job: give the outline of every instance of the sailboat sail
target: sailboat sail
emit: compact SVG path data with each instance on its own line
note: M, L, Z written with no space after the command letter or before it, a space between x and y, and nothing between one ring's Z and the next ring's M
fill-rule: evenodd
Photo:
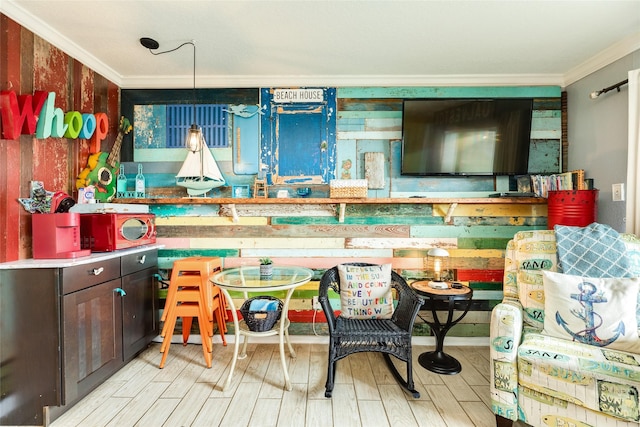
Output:
M225 181L215 160L208 147L205 146L201 151L196 152L188 151L187 156L180 170L176 176L176 184L187 189L187 193L191 196L200 196L215 188L225 185Z

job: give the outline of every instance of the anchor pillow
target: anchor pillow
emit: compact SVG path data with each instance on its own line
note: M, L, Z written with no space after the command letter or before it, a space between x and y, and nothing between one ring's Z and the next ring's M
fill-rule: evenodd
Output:
M640 285L640 278L592 278L545 271L543 271L543 280L545 299L545 313L543 334L596 346L636 353L640 353L640 339L637 332L636 307L638 293Z

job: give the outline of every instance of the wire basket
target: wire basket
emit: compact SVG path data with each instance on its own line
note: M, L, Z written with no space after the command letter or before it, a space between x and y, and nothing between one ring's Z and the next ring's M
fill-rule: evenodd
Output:
M250 298L245 301L240 308L240 312L249 330L255 332L264 332L270 330L280 318L282 313L283 303L280 299L270 296L259 296ZM269 311L250 311L251 302L259 299L279 302L277 310Z

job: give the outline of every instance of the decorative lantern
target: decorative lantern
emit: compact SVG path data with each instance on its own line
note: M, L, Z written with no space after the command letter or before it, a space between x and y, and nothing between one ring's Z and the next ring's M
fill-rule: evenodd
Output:
M446 280L450 278L449 263L449 253L445 249L439 248L432 248L427 251L426 266L426 272L428 277L432 279L429 284L432 288L441 289L449 288Z

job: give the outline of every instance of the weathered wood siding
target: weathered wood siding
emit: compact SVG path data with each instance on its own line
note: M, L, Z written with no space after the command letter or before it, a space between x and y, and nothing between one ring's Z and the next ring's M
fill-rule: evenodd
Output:
M489 311L502 297L502 279L506 242L519 230L546 228L546 204L505 204L460 204L454 211L450 223L445 223L445 217L450 205L430 204L367 204L347 205L344 223L338 223L334 205L237 205L239 220L235 224L220 205L151 205L151 211L157 214L158 241L166 246L160 253L161 272L167 277L173 261L186 256L199 255L223 257L224 268L258 264L259 257L269 256L278 264L303 265L317 272L314 280L296 291L291 306L295 333L311 333L311 297L317 294L318 279L326 269L343 262L392 263L394 269L410 280L424 278L423 259L428 248L438 246L446 248L451 254L451 267L456 269L458 279L469 283L475 292L473 311L450 333L454 336L488 336ZM421 325L415 333L428 334L428 327Z
M197 254L223 257L225 268L254 263L262 256L272 257L276 263L305 265L317 272L314 280L297 291L292 304L293 333L311 333L311 297L317 294L317 281L324 270L343 261L391 262L394 268L410 280L423 277L422 261L427 249L437 245L449 249L459 280L468 281L475 291L475 308L450 334L461 336L488 336L488 311L501 297L504 251L507 241L519 230L546 228L546 204L490 204L458 205L449 221L445 221L450 204L371 204L347 205L344 223L338 221L339 204L278 205L276 200L272 205L237 205L239 221L233 222L226 205L151 205L151 211L157 214L159 241L167 246L161 252L161 267L166 275L174 259ZM364 88L337 88L336 177L341 178L364 178L365 153L382 153L385 160L383 188L369 191L369 198L419 196L442 197L462 197L494 191L501 183L491 178L421 178L400 176L401 111L403 98L496 96L537 98L532 137L540 154L539 161L559 166L561 154L560 89L556 87L421 87L399 88L368 87ZM0 81L3 89L29 95L35 90L56 91L56 105L66 111L108 112L111 129L101 149L109 150L116 135L120 90L111 83L0 14ZM85 164L90 149L87 141L49 138L45 141L24 135L19 141L0 140L0 230L5 239L0 246L0 262L31 257L30 218L15 199L29 195L29 180L43 180L46 188L73 193L73 181ZM156 167L144 167L148 188L171 186L175 170L163 170L163 163L155 161ZM224 174L235 184L249 184L253 177L234 175L230 148L218 159ZM259 90L229 89L224 92L226 102L238 94L237 103L256 104ZM419 324L417 333L428 334L428 327ZM327 192L320 188L314 197Z
M344 223L339 222L337 212L341 206L317 204L279 205L275 200L273 205L236 205L239 222L233 222L229 206L222 205L152 205L151 210L157 215L159 241L167 246L161 253L161 266L167 275L174 259L196 254L223 257L225 268L257 264L260 257L269 256L278 264L293 264L306 266L317 272L314 280L296 291L291 305L292 333L312 334L313 313L310 309L312 296L317 295L318 280L325 270L339 263L355 261L392 264L394 269L410 280L423 278L423 259L429 247L444 246L451 254L451 267L457 270L458 279L469 283L474 290L474 303L471 313L449 333L453 336L489 336L489 311L502 297L502 277L506 242L519 230L546 228L547 204L459 204L449 221L444 221L451 204L347 204ZM369 198L421 196L442 197L461 197L495 191L497 185L493 178L400 177L402 99L435 96L536 96L532 138L539 154L535 161L552 162L551 168L558 166L561 146L560 101L558 88L339 88L337 108L336 177L345 179L365 177L365 152L383 153L384 160L384 189L369 190ZM429 327L419 321L416 334L429 334ZM322 322L323 316L319 315L316 320Z
M0 89L14 92L18 95L30 95L35 91L56 92L55 106L64 112L77 111L84 113L104 112L108 114L110 125L109 134L102 144L102 151L109 150L113 144L117 130L119 111L119 88L47 42L0 13ZM31 135L23 135L17 140L4 140L0 132L0 235L4 237L0 242L0 262L31 258L31 215L22 208L17 199L29 197L31 180L43 181L46 190L61 191L75 196L75 178L85 165L89 154L89 140L58 138L38 139Z

